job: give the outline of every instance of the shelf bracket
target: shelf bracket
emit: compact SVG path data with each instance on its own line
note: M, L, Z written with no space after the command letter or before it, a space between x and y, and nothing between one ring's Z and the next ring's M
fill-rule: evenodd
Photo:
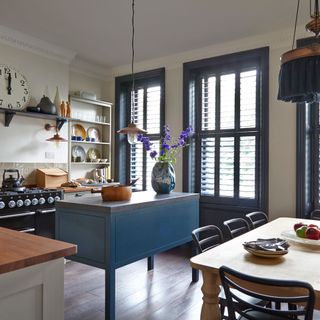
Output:
M5 111L5 127L9 127L10 123L11 123L11 121L16 113L17 112L11 111Z
M67 119L63 118L58 118L57 117L56 122L57 131L60 131L64 124L65 123L67 122Z

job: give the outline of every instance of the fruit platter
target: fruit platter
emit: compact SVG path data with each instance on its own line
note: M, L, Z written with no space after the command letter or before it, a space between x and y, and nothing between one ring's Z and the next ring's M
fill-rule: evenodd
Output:
M294 224L292 229L287 231L284 231L280 234L285 238L294 242L316 246L320 246L320 229L318 225L314 224L308 224L301 222Z

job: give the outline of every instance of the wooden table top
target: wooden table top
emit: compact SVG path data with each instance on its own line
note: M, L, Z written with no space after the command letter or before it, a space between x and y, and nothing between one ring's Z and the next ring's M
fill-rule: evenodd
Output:
M67 256L75 254L77 250L77 246L72 244L29 234L23 233L5 228L0 227L0 274L16 270L41 263Z
M279 258L272 259L253 256L244 249L242 244L246 241L256 240L258 238L268 238L281 237L281 231L292 230L295 223L301 221L307 224L314 223L320 225L320 221L289 218L280 218L220 245L206 252L191 258L191 265L195 268L212 272L217 273L220 266L224 265L250 275L275 279L283 279L304 281L310 283L315 290L318 298L320 298L320 246L313 246L301 245L290 242L289 253Z

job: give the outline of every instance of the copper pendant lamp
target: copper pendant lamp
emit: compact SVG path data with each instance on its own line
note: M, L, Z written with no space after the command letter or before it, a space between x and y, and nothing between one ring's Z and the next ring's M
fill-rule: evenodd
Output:
M293 39L292 46L292 50L284 53L281 57L281 67L279 75L279 81L278 100L297 103L302 102L311 103L320 101L320 40L319 36L320 32L320 22L319 5L318 0L314 0L314 13L311 12L312 4L312 0L310 0L310 16L312 19L306 26L307 31L314 33L314 40L312 44L304 47L294 49L295 37L300 4L300 0L298 0L296 14Z
M127 140L129 144L134 144L137 142L137 138L138 134L141 134L146 133L146 130L138 128L135 123L134 118L134 108L135 86L134 65L134 58L135 52L134 47L135 25L134 27L135 9L135 0L132 0L132 15L131 24L132 28L131 47L131 76L132 80L131 99L131 121L128 125L127 127L120 129L120 130L116 132L122 134L127 134Z
M46 141L55 142L67 142L68 140L64 138L59 135L59 131L57 126L48 124L45 124L45 130L49 131L50 130L52 129L50 128L55 128L56 132L53 137L46 139Z

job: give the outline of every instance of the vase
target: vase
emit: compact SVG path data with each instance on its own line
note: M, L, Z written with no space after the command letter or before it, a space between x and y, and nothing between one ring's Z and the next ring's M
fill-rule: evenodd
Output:
M174 188L175 186L175 173L174 168L170 162L163 162L159 161L161 162L156 162L152 170L151 179L152 188L153 188L156 193L161 194L167 194L171 192Z
M54 96L54 101L53 101L56 107L59 114L59 116L63 116L62 117L65 115L61 114L60 106L61 104L61 100L58 85L56 88L55 98Z

